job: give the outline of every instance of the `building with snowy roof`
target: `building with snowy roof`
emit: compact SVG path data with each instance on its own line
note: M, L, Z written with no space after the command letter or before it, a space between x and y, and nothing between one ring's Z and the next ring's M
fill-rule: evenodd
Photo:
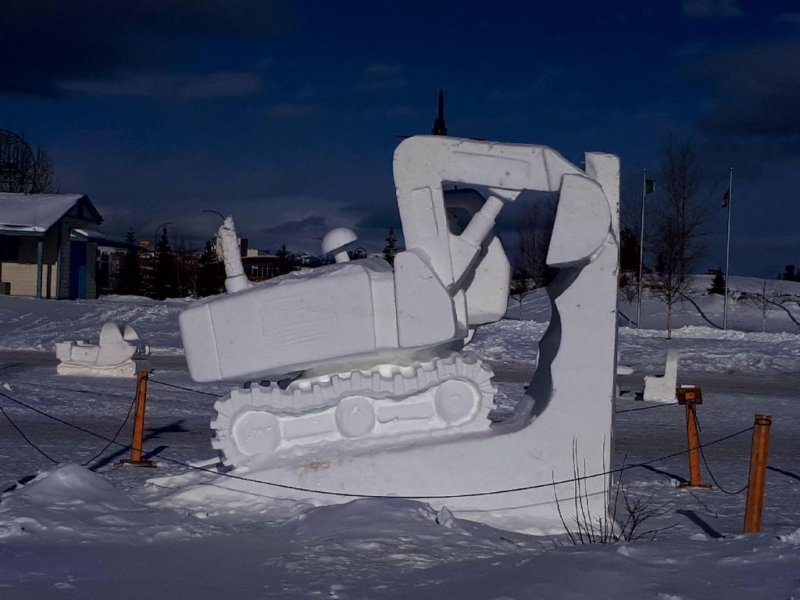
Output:
M95 298L97 293L96 282L96 265L97 243L103 237L96 231L103 218L86 195L79 194L32 194L0 193L0 293L9 295L64 299Z

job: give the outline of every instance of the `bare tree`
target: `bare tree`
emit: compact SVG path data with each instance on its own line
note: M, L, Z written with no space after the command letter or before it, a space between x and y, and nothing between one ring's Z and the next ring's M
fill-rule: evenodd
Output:
M671 338L672 320L672 313L674 305L687 293L690 282L686 276L687 267L680 259L676 241L678 237L673 223L665 220L657 230L658 239L652 244L658 248L656 259L655 268L648 278L650 291L652 295L664 303L667 309L667 339Z
M738 299L747 306L758 311L762 319L762 332L766 332L766 323L768 315L776 306L780 306L779 302L781 295L773 291L768 291L767 286L767 279L763 279L760 292L742 292Z
M637 274L632 272L620 272L618 283L618 287L623 297L630 307L638 297L638 281Z
M56 180L53 166L46 151L37 145L37 147L32 168L32 183L30 193L53 193L58 191L59 187Z
M660 187L648 250L655 259L654 269L649 278L651 293L667 306L667 337L671 338L671 324L673 307L687 290L689 284L688 275L704 255L705 249L706 225L713 212L714 205L709 202L702 203L699 194L703 181L702 160L696 147L690 139L680 139L669 133L663 147L659 175Z
M24 137L9 130L0 129L0 191L16 193L48 193L57 191L58 187L55 178L54 169L46 152L39 146L34 154Z

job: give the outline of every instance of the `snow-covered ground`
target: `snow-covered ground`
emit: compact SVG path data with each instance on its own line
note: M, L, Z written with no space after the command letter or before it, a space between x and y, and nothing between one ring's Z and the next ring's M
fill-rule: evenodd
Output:
M157 361L150 386L145 449L158 468L139 469L118 464L129 451L86 432L129 442L130 424L120 430L133 401L134 381L57 377L49 354L55 341L96 338L103 320L129 322L164 355L181 353L176 317L187 301L157 302L132 297L62 303L0 297L0 393L0 405L20 430L0 416L0 514L0 599L81 598L492 598L621 598L688 599L800 597L800 407L795 390L800 389L800 330L779 308L768 316L767 333L761 333L761 313L737 302L730 307L730 323L747 331L720 331L708 325L689 304L678 307L678 326L671 341L665 340L663 307L649 298L643 303L644 329L620 328L620 361L635 368L622 388L641 389L641 375L659 371L669 346L681 350L680 380L704 385L704 404L698 409L704 443L750 427L755 412L773 415L763 533L741 535L745 494L681 490L676 484L687 476L686 456L681 454L624 472L623 485L633 497L644 498L659 514L642 525L657 532L633 543L573 547L565 537L530 537L456 519L410 500L362 500L323 508L269 499L269 489L245 496L203 485L211 476L180 464L212 458L209 427L215 396L227 393L227 384L195 385L179 361ZM536 292L525 299L522 322L513 303L507 319L480 330L473 347L496 366L502 398L510 402L520 398L549 314L547 298ZM638 463L679 452L685 448L684 418L680 407L642 403L627 394L617 401L614 466ZM708 465L720 486L735 493L746 483L750 435L749 431L704 449ZM721 323L721 299L705 296L701 282L692 297L712 321ZM73 428L17 405L9 396L80 428ZM732 289L762 284L733 279ZM22 438L20 431L50 457L46 458ZM799 318L800 309L790 301L785 305ZM799 291L781 281L787 296Z
M0 350L25 350L52 351L56 342L70 340L97 340L101 324L107 321L131 324L156 353L171 354L182 353L177 316L189 304L189 300L174 299L162 301L132 296L111 296L96 300L79 300L71 301L45 300L17 297L0 297Z

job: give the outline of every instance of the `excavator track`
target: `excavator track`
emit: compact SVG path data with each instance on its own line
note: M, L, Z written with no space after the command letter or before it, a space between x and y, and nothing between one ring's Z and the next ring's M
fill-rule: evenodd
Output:
M325 444L343 440L363 440L370 445L402 437L434 436L485 430L489 427L488 413L494 408L495 388L491 381L494 372L473 354L454 353L449 356L407 366L379 365L369 369L295 380L284 389L276 385L256 385L232 390L229 397L216 403L217 417L210 423L216 434L211 444L221 452L224 464L235 467L246 467L256 458L268 456L291 447Z

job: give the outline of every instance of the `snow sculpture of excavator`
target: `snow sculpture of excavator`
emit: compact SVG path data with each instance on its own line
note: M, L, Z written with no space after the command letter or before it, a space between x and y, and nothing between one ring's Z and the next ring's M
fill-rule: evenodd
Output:
M226 295L200 301L180 314L180 325L190 374L197 382L248 381L216 404L214 447L220 451L224 463L251 477L280 482L276 497L309 497L322 502L344 501L348 492L378 495L434 496L460 490L476 477L464 475L494 456L485 477L513 488L520 480L514 454L536 453L530 423L544 418L560 392L588 394L594 384L607 385L599 417L591 425L610 438L610 404L614 388L616 273L616 210L619 169L616 156L587 153L587 171L575 166L549 147L495 143L437 136L417 136L403 141L394 154L394 175L406 249L395 256L394 267L381 258L350 260L344 248L356 238L350 230L336 229L323 240L323 251L335 254L336 264L292 273L258 284L249 283L243 271L231 218L219 230L226 270ZM528 390L529 397L504 422L495 422L493 370L467 349L476 327L501 319L507 308L510 266L494 228L496 215L525 190L560 193L547 264L561 270L550 290L554 316L540 347L538 370ZM576 352L598 339L600 355L581 367L590 379L580 393L564 374L564 345ZM516 510L532 505L516 496L478 497L438 502L467 512ZM594 288L582 307L568 292L582 278L580 295ZM483 196L470 189L444 195L444 184L481 187ZM574 322L589 329L583 333L571 330L564 313L577 310ZM558 470L548 458L547 481ZM334 494L310 494L312 489L333 490ZM547 444L548 433L539 431L539 441ZM592 312L601 298L602 314ZM584 410L572 401L572 412ZM496 479L506 469L510 477Z

